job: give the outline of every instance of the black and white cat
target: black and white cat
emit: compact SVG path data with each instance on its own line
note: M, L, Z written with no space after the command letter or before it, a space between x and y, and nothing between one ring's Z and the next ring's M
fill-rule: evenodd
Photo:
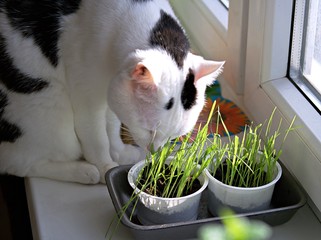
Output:
M4 0L0 0L0 172L21 176L32 176L91 184L104 181L104 175L107 170L119 164L132 163L142 159L142 155L149 147L152 142L155 148L169 138L184 134L192 129L204 104L204 97L206 86L211 84L221 71L223 62L208 61L189 52L189 42L166 0ZM139 147L123 143L120 137L121 122L126 125L135 142Z

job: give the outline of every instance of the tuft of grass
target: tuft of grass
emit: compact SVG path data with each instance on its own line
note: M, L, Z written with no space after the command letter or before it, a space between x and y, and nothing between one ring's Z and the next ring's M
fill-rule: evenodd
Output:
M180 197L184 195L184 190L191 189L194 182L203 172L212 160L211 155L215 152L216 148L213 142L208 148L208 127L216 105L214 103L210 112L209 117L205 125L199 127L198 133L192 140L192 132L188 133L184 138L177 138L174 140L168 140L163 146L152 152L145 158L145 165L139 174L135 184L140 186L140 190L144 191L147 188L153 190L152 195L157 196L157 185L160 179L166 183L161 195L161 197L169 198ZM142 178L144 183L142 186L141 182Z
M294 130L294 122L296 117L293 118L288 128L283 132L281 132L282 118L280 121L276 130L272 132L271 128L276 109L276 107L272 112L268 120L263 124L259 124L255 126L252 124L245 127L242 137L236 136L233 138L229 137L228 143L221 147L216 155L220 156L215 158L210 168L213 176L215 177L219 176L220 181L228 185L239 187L256 187L264 185L272 181L275 175L276 163L279 159L282 153L282 147L290 131ZM277 146L276 142L283 134L283 139L279 148ZM221 141L215 134L214 137L219 142ZM223 121L218 113L218 117L220 121ZM219 145L222 143L218 143L215 145Z

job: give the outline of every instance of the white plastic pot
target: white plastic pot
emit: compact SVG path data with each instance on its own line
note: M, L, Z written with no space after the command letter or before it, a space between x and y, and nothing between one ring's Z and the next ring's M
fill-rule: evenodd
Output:
M140 171L143 167L146 161L140 161L131 168L128 174L128 181L131 186L138 195L139 199L137 206L137 216L140 222L144 225L151 225L160 224L189 221L197 219L200 200L202 192L205 190L208 184L208 179L204 171L198 178L202 186L199 190L190 195L177 198L164 198L151 195L141 191L136 187L135 182Z
M268 209L270 205L275 185L281 177L282 173L282 169L279 163L276 163L277 170L274 178L271 182L263 186L246 188L242 187L236 187L225 184L218 180L214 178L210 172L206 168L206 173L209 179L208 190L208 208L212 215L217 216L221 208L225 207L229 207L237 213L245 213L264 210Z

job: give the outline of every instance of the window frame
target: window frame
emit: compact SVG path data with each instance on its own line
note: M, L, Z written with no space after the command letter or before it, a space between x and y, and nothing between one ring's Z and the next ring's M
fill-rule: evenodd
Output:
M204 37L197 32L201 29L194 26L199 23L202 31L219 39L224 39L214 27L212 23L206 24L198 22L198 19L204 17L204 13L200 10L194 0L189 1L183 0L174 0L175 4L174 8L191 37L191 41L197 39L194 43L200 54L208 58L219 60L227 59L223 74L220 80L224 95L237 102L255 122L263 122L269 115L275 106L278 108L278 116L289 122L294 115L297 115L296 124L300 127L291 133L286 142L281 160L304 188L312 201L310 203L320 218L321 202L321 117L287 77L290 47L293 0L270 0L266 1L230 0L228 29L226 40L223 45L207 42L208 37ZM182 6L189 11L193 10L193 16L184 13ZM190 28L192 21L194 25ZM210 18L206 18L208 22Z
M249 12L249 21L248 32L246 78L244 96L244 105L256 121L263 121L274 106L278 107L280 115L288 121L295 115L297 116L296 124L301 127L293 133L286 143L282 157L282 161L291 171L305 189L318 209L321 210L321 188L320 184L321 180L320 176L321 170L321 117L309 102L292 83L287 77L290 46L293 0L270 0L268 1L255 1L251 2Z
M305 19L303 12L307 13L306 7L311 8L311 1L310 3L303 0L296 0L294 8L293 13L297 18L293 19L292 28L294 32L292 37L291 50L291 54L289 64L289 68L288 75L289 77L297 87L302 94L306 97L321 115L321 95L318 91L313 85L313 79L309 80L304 71L306 64L311 65L313 61L312 58L307 62L305 62L305 58L307 53L312 56L315 49L307 49L306 43L310 41L306 39L301 40L302 36L306 36L307 26L310 19ZM314 45L310 42L309 46ZM316 27L316 23L314 25L313 27ZM312 41L314 42L314 38Z

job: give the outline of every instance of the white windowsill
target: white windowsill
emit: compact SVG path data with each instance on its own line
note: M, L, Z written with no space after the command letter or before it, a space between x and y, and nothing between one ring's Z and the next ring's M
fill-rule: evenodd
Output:
M84 185L73 183L67 183L38 178L26 178L25 182L26 186L27 197L31 220L32 230L34 240L86 240L90 239L97 240L104 240L106 232L110 222L115 215L115 211L107 190L106 185ZM320 238L321 234L321 225L309 207L306 204L303 208L299 209L290 221L280 226L273 227L273 236L271 240L286 240L284 239L299 240L304 239L308 236L309 240L316 240ZM120 226L112 240L129 240L134 239L129 230L120 224Z

